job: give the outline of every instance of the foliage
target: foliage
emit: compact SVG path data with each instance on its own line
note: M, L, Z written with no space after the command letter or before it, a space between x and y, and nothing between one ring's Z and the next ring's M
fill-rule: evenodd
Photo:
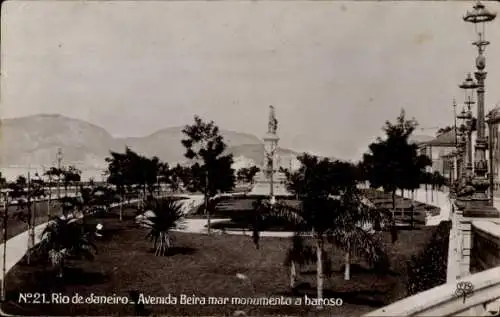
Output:
M439 128L437 132L436 133L437 136L439 136L443 134L447 133L451 131L454 131L454 127L450 126L446 126L442 128Z
M83 204L81 199L77 197L66 196L61 198L59 201L64 217L67 217L77 211L82 211L83 209Z
M443 186L445 186L447 182L446 178L437 171L432 172L434 173L428 172L424 172L422 175L421 183L429 185L432 185L433 190L434 189L439 189Z
M345 252L355 254L366 259L370 265L379 270L387 270L389 267L389 260L382 248L381 241L378 240L374 232L370 232L377 224L381 224L385 226L392 224L393 220L391 214L385 210L377 209L362 197L358 189L354 186L348 188L342 193L337 201L336 208L332 210L335 225L331 227L327 234L328 241L334 244Z
M158 180L157 176L160 176L160 171L161 169L164 175L167 168L168 170L168 166L161 162L158 157L147 158L138 154L127 147L124 153L120 153L111 151L111 156L105 159L108 164L108 168L107 172L108 178L108 183L115 185L118 187L120 193L123 194L125 187L130 187L137 184L141 185L144 195L147 189L151 195Z
M62 175L62 180L65 188L67 191L67 187L70 185L81 181L81 171L77 169L73 166L68 166L70 167L61 169Z
M252 166L250 167L244 167L238 170L236 176L237 180L241 182L252 183L256 174L260 171L260 168L256 166Z
M183 217L182 205L176 200L166 198L152 199L144 201L144 208L146 212L140 223L151 230L145 237L153 241L153 248L154 246L156 256L164 256L172 246L172 240L170 234L171 229L181 228L181 221ZM149 210L153 215L147 215Z
M208 198L220 192L226 192L232 190L235 184L234 170L231 167L233 162L233 158L231 154L224 155L227 146L219 132L219 129L213 121L205 122L199 117L195 115L193 124L185 126L182 131L186 138L181 141L186 150L185 157L194 161L191 167L191 175L192 181L190 188L204 193Z
M312 199L317 198L324 198L330 195L336 195L343 191L347 188L355 185L357 181L357 172L355 166L347 162L339 161L332 161L326 158L321 159L316 156L305 153L297 158L302 165L296 172L291 172L285 169L285 174L287 178L288 189L293 192L301 199L307 197Z
M93 232L84 231L86 230L80 221L76 219L64 219L56 217L47 224L41 235L41 240L39 244L33 248L33 254L37 256L41 259L51 263L52 267L58 271L58 277L63 277L63 271L66 259L70 257L79 259L83 258L91 261L94 257L93 251L98 251L92 240Z
M402 110L395 123L387 121L383 129L387 135L385 139L378 138L377 141L370 144L368 153L364 154L363 161L364 170L372 188L383 187L385 191L393 193L393 204L395 204L395 193L397 189L414 189L419 187L425 167L430 165L431 161L427 156L418 154L418 145L414 143L409 142L409 138L417 126L417 122L413 119L409 120L406 119L404 110Z
M62 169L55 167L50 167L44 174L49 178L49 182L52 187L52 180L55 178L59 181L63 180L64 172Z
M2 188L6 187L7 183L6 179L3 176L1 172L0 173L0 189L4 189Z
M90 207L95 210L107 211L112 203L117 201L117 199L115 191L109 187L105 186L95 186L90 193Z
M415 294L446 283L448 254L449 240L449 236L451 225L450 221L442 221L437 228L426 247L418 256L412 256L412 260L407 263L408 269L407 297Z
M291 247L287 251L284 263L286 266L290 266L293 263L300 265L298 266L314 263L316 260L316 255L314 247L306 243L306 241L303 236L299 233L295 233L292 239Z
M34 205L33 198L39 197L45 194L43 187L43 182L40 180L33 181L33 180L28 181L26 177L19 175L15 182L7 184L10 191L10 197L17 201L17 208L18 213L15 215L17 219L27 223L29 228L32 226L32 209Z
M353 253L363 256L375 267L388 269L388 256L383 252L380 241L376 240L372 234L366 231L365 226L383 222L392 222L390 215L377 210L365 200L361 196L356 187L358 176L357 167L347 162L337 161L332 162L328 159L321 159L311 155L305 154L298 158L302 164L298 171L286 173L291 191L295 193L300 202L299 206L293 206L279 201L274 204L262 201L255 204L255 222L253 226L253 241L259 248L259 232L262 228L258 224L270 218L282 219L294 226L296 233L289 251L286 262L299 264L311 261L311 247L305 246L301 240L301 234L305 232L312 232L315 243L315 250L318 276L318 298L322 297L323 274L328 273L328 256L323 253L324 241L333 243L349 254Z

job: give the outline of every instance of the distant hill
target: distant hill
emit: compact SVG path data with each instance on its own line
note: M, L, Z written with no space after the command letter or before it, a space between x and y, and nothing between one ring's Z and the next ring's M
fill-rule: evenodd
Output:
M185 137L182 131L183 127L173 127L171 128L163 129L155 133L145 137L137 138L127 138L119 139L120 144L128 145L133 150L146 156L157 156L161 159L170 163L183 162L187 159L184 156L185 150L180 141ZM229 148L245 144L262 145L261 140L255 136L248 134L230 131L221 129L220 132ZM122 152L123 148L118 150Z
M89 169L103 169L106 165L104 159L109 156L110 150L121 152L128 146L135 151L146 156L157 156L162 160L172 164L185 162L184 149L181 143L183 136L181 127L166 128L144 137L130 138L115 138L103 128L81 120L66 117L61 115L44 114L18 118L0 120L0 167L11 167L16 166L21 169L28 166L54 166L57 161L57 151L60 147L63 152L63 164L73 164L82 170ZM257 165L261 165L264 159L264 147L261 140L254 135L220 129L221 133L228 146L227 152L231 153L241 161L249 162L253 161ZM282 156L282 165L287 165L298 153L288 149L279 149L278 153Z
M38 115L25 117L0 120L0 166L13 165L54 165L57 159L57 149L62 147L64 154L64 161L92 167L103 165L102 159L109 153L109 149L116 146L116 141L105 129L81 120L74 119L58 115Z

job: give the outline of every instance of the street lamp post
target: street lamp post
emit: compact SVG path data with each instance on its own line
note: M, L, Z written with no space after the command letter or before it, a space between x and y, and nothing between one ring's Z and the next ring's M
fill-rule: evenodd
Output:
M457 179L458 181L458 156L457 158L458 152L457 154L458 148L458 142L457 121L457 114L456 109L457 105L455 100L454 98L452 104L453 110L453 114L454 124L453 129L454 127L455 150L455 154L453 156L453 166L452 173L453 177L450 177L450 184L454 184Z
M474 175L471 181L471 197L465 205L464 212L464 217L499 217L498 212L490 203L490 199L487 194L489 183L486 174L488 170L487 166L486 155L487 142L485 136L485 107L484 103L486 71L485 72L486 63L486 59L484 55L484 51L489 42L485 40L485 24L495 19L496 14L489 12L481 2L477 1L474 6L472 11L467 12L463 19L466 22L472 23L478 36L478 40L472 43L478 50L478 55L475 60L477 70L474 74L477 81L476 85L472 84L473 80L466 79L472 86L468 88L477 88L477 120L476 129L477 133L474 156Z
M458 140L459 165L459 178L458 178L461 186L465 185L467 179L468 173L468 167L471 157L469 156L470 152L468 150L470 145L469 138L470 133L469 132L470 128L469 123L471 116L471 112L464 109L457 115L457 119L461 120L461 123L459 129L460 136Z
M7 247L6 249L7 243L7 235L8 213L8 191L5 191L4 195L3 208L3 243L3 248L2 265L3 263L2 272L2 276L1 295L0 293L1 300L3 303L6 299L6 257Z
M466 124L467 128L467 138L466 149L467 153L466 170L466 177L473 177L473 166L474 158L472 152L472 138L473 126L474 118L471 109L472 105L475 103L473 99L473 92L478 86L474 81L470 73L469 73L463 83L458 86L465 91L465 98L464 103L467 110L462 118L465 119ZM477 123L476 128L477 130Z
M491 112L487 117L486 123L488 124L488 138L489 170L488 174L489 184L489 191L490 203L493 207L494 203L494 193L495 189L494 178L494 165L493 167L494 161L493 156L494 144L494 136L493 129L495 125L492 121L493 117L492 119L493 114Z

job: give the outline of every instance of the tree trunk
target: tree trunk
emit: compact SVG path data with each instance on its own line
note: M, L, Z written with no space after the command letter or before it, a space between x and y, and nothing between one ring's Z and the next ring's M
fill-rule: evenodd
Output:
M47 215L49 221L51 217L51 188L49 185L49 192L47 204Z
M123 219L123 210L122 201L123 203L122 195L120 195L119 208L119 220L122 221Z
M414 197L414 190L412 190L411 193L412 204L411 207L410 224L410 228L413 229L414 227L414 203L413 205Z
M393 219L394 221L396 206L396 190L393 190L392 193L392 202L393 212L392 217L393 215Z
M347 250L348 249L345 253L345 269L344 280L350 280L350 249L348 246Z
M291 261L290 272L290 287L292 291L294 290L296 286L297 276L296 264L295 261Z
M123 207L122 207L124 199L123 198L124 194L124 190L123 187L120 187L119 192L120 192L119 199L119 220L122 221L123 217L122 212L123 214Z
M426 203L427 205L429 201L428 200L428 185L426 182L425 187L426 199Z
M204 196L205 202L204 201L205 207L205 211L207 219L207 226L208 234L211 234L211 224L210 211L208 210L209 202L209 181L208 172L205 172L205 198Z
M33 248L35 244L35 238L36 214L36 200L34 204L33 203L33 208L31 216L31 228L30 235L29 237L31 241L30 242L31 248Z
M322 302L323 296L323 285L324 283L323 264L322 260L323 258L322 254L323 250L323 245L322 241L320 237L317 237L316 240L317 265L317 294L318 304L317 308L321 309L322 308L323 308Z
M2 287L1 300L5 302L6 296L6 280L5 282L6 276L6 254L7 248L6 250L7 242L7 235L8 213L8 194L6 191L4 198L5 199L3 203L4 210L3 219L3 256L2 261L3 265L2 270L3 268L2 275Z

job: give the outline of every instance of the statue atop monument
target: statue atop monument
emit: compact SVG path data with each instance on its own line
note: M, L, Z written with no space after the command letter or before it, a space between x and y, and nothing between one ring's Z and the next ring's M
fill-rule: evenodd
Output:
M263 136L264 154L262 168L255 177L254 185L248 195L266 196L269 195L271 200L275 199L275 196L293 196L288 190L286 186L286 176L283 172L279 170L280 166L280 161L278 147L279 138L277 135L278 121L276 118L275 109L272 105L269 106L268 129L267 134Z
M276 119L275 110L274 106L270 105L272 106L269 106L270 110L269 114L268 127L268 133L275 134L276 134L278 125L278 120Z

